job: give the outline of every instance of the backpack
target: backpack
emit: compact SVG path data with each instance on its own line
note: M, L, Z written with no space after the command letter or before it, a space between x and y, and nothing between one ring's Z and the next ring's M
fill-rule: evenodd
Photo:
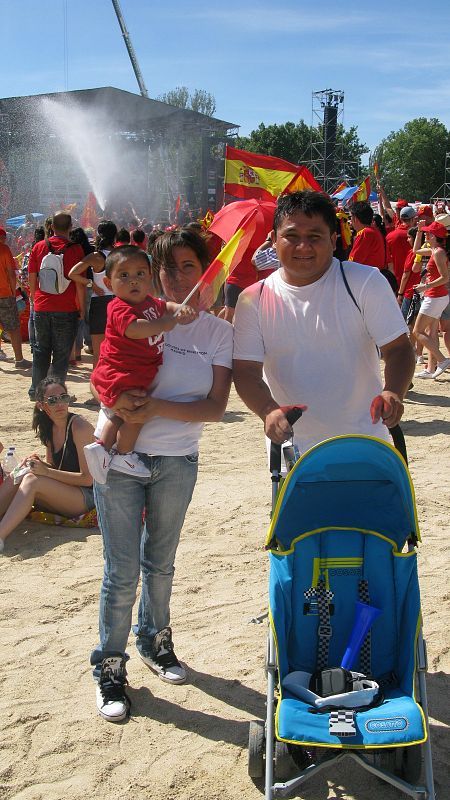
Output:
M54 251L48 239L45 239L49 252L43 257L39 272L39 287L41 291L50 294L59 295L65 292L71 282L64 274L64 252L74 243L69 243L58 254Z

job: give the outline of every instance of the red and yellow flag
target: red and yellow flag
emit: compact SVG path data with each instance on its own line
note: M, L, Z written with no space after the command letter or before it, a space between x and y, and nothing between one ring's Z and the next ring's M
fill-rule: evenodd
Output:
M97 212L97 201L95 196L93 192L89 192L85 206L82 213L80 217L80 224L84 229L91 228L95 231L97 228L99 220Z
M214 218L214 213L209 209L208 209L204 217L199 219L198 221L202 226L206 231L212 223L212 222Z
M330 196L333 197L337 194L342 191L348 187L348 185L347 181L344 180L343 182L338 185L336 189L332 192Z
M365 201L369 199L371 191L370 177L368 175L365 179L355 191L350 200L351 204L358 201Z
M240 227L212 262L204 273L200 282L200 298L204 306L208 307L214 303L223 284L234 269L240 262L255 232L256 224L254 218L257 213L257 209L253 209L243 221Z
M352 233L349 221L349 215L341 209L336 212L336 216L339 221L340 231L342 243L346 250L350 245L352 240Z
M378 180L379 170L378 164L375 160L373 167L374 174L376 179Z
M270 200L285 192L290 192L311 189L315 191L323 191L319 185L306 167L297 165L275 157L257 154L227 146L226 150L224 191L237 198Z

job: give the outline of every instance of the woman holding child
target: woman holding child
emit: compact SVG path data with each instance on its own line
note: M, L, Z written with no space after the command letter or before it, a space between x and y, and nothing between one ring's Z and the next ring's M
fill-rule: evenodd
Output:
M136 631L138 652L143 661L166 682L183 683L187 674L175 655L170 626L170 604L175 558L181 530L197 479L198 444L205 421L220 421L226 408L231 381L232 329L230 324L199 309L199 297L194 295L189 303L199 316L181 318L179 324L164 334L163 362L152 383L150 397L142 391L122 393L113 410L127 422L142 425L134 449L137 460L127 459L127 455L116 455L110 463L105 484L95 484L96 506L104 543L105 565L100 598L99 644L92 653L91 660L97 680L97 708L102 717L113 722L122 721L129 714L129 702L125 693L126 677L126 649L139 575L143 579ZM157 238L152 253L152 270L154 286L169 302L182 303L208 266L209 258L203 237L190 230L175 230ZM97 432L100 436L105 417L101 411ZM140 386L139 374L135 385Z
M36 400L33 416L33 427L39 440L46 446L46 459L35 453L30 454L21 465L26 469L22 478L16 485L11 477L7 478L0 487L0 536L0 553L4 548L4 541L26 517L33 508L52 512L67 517L79 516L94 508L92 481L84 454L84 447L93 441L93 429L90 423L81 416L69 413L69 395L63 380L52 376L42 380L36 388Z

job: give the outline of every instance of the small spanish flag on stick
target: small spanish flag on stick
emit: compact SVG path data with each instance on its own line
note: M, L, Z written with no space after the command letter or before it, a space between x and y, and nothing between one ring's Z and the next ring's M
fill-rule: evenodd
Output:
M208 209L204 217L199 219L198 220L198 221L202 226L204 230L207 230L210 226L211 225L214 218L214 213L209 209Z
M373 171L376 179L378 182L379 170L378 163L376 160L373 165Z
M191 297L199 290L202 308L209 308L215 301L223 284L234 269L240 262L255 232L256 224L254 218L257 213L257 209L253 209L243 221L240 227L209 266L199 281L183 302L183 306L187 304Z
M355 191L351 198L351 203L359 201L365 201L369 199L371 192L370 178L368 175L365 179Z
M333 197L334 196L348 187L348 183L344 180L343 182L339 184L335 190L331 193L331 197Z

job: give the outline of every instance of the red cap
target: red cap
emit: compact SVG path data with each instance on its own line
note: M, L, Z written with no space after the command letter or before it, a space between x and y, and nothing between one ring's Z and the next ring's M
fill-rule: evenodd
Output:
M6 237L7 233L6 235L6 230L4 228L0 227L0 236L2 236Z
M428 217L432 218L433 216L433 210L431 206L429 205L420 205L417 212L418 216L418 218L424 217Z
M427 226L424 226L421 230L425 232L429 232L438 238L446 239L448 233L447 229L444 225L436 221Z
M408 202L406 200L399 198L396 203L396 206L397 210L398 210L407 206L408 204Z

